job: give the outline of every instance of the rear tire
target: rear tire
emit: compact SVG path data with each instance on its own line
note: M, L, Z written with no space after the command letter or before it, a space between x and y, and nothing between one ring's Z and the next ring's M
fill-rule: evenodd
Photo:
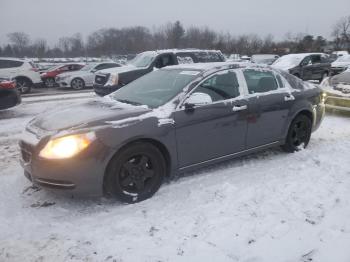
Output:
M17 88L21 94L26 94L30 93L32 85L32 83L29 79L20 77L16 79L16 84Z
M164 157L158 148L149 143L137 142L123 148L111 161L106 171L106 176L104 182L104 187L105 193L109 194L126 203L134 203L142 201L151 197L158 191L162 183L166 173L166 163Z
M85 88L85 83L83 79L79 78L76 78L72 80L71 83L71 87L75 90L81 90Z
M44 82L46 87L51 88L55 87L56 84L55 79L50 77L51 78L46 78Z
M287 152L292 153L301 150L302 148L306 148L309 142L311 137L312 127L312 122L310 118L303 114L298 114L292 122L289 128L285 143L282 147L283 150Z

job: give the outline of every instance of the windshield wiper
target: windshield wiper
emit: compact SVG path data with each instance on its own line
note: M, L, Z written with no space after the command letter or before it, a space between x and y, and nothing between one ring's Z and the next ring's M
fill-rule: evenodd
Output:
M133 105L138 106L139 105L143 105L141 103L132 101L125 99L117 99L118 102L120 102Z

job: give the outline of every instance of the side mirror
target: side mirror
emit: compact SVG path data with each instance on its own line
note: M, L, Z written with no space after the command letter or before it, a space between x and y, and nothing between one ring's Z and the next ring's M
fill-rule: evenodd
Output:
M212 103L212 98L207 94L199 92L191 94L191 96L187 98L184 104L186 110L193 109L195 105L196 106L204 105Z
M99 70L93 69L92 68L91 73L94 73L98 71Z

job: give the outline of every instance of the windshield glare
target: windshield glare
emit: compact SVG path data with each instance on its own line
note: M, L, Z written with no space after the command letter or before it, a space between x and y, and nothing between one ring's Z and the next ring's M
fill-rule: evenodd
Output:
M142 53L137 55L134 59L129 62L129 64L134 65L136 67L148 67L154 59L156 55L152 52L145 52L147 53Z
M152 72L132 82L113 93L109 96L114 100L135 105L146 105L151 108L156 108L168 102L177 95L192 81L200 75L200 71L188 71L180 69L175 69L171 70L167 69L163 69Z

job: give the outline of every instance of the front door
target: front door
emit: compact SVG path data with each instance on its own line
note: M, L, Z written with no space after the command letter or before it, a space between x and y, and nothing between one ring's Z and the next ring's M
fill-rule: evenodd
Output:
M179 167L182 168L207 161L213 160L245 149L245 143L247 128L246 113L247 115L247 101L240 96L240 85L237 79L237 73L233 70L227 70L216 74L208 78L193 90L191 94L200 93L209 95L211 99L210 103L203 105L194 106L193 110L188 110L181 108L175 113L177 148L178 153Z

